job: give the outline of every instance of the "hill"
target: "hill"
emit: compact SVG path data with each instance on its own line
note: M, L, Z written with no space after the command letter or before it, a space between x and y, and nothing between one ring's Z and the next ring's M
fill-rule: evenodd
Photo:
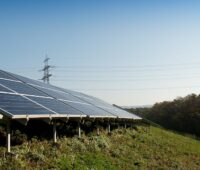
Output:
M103 129L100 136L96 136L94 132L79 139L75 136L71 138L65 137L58 140L58 144L54 145L53 146L52 141L45 140L39 141L34 138L27 142L25 142L21 145L15 146L12 148L14 155L5 155L5 147L0 147L0 169L84 169L128 169L194 169L200 169L200 141L168 131L155 127L136 126L133 130L123 128L114 130L108 135Z
M157 103L150 108L137 108L127 109L128 111L139 114L140 115L145 118L166 128L185 133L191 134L200 137L200 95L191 94L184 97L180 97L175 99L172 101L166 101L159 103Z

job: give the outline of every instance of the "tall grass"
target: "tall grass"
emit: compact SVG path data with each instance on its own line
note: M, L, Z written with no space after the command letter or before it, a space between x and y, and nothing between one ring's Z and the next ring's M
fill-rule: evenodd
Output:
M101 135L97 136L94 132L83 136L80 140L76 136L72 137L63 137L59 139L57 144L55 146L52 141L46 140L38 141L35 137L32 140L26 141L23 144L14 146L12 149L13 154L5 154L5 148L1 147L0 150L0 169L76 169L91 169L95 170L113 169L169 169L200 169L200 141L158 128L154 127L137 126L134 130L130 129L119 129L113 130L111 134L109 134L105 131L101 131Z

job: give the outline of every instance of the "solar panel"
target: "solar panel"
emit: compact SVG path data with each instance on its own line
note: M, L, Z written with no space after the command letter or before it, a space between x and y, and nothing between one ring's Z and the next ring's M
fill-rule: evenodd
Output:
M5 72L0 70L0 79L6 79L17 80L17 79Z
M12 91L14 91L21 94L33 95L38 96L44 96L49 97L46 94L36 89L21 82L18 82L6 80L0 79L0 85L4 85L2 86L6 87Z
M47 109L46 109L39 105L19 95L11 94L1 94L0 92L0 110L8 116L10 117L19 116L25 117L31 115L39 115L37 116L46 115L52 115L57 114L53 112Z
M42 83L34 80L10 73L0 71L0 108L1 112L11 116L24 115L30 116L31 115L42 115L45 117L51 116L60 117L64 116L73 117L89 116L90 117L114 118L118 117L119 118L140 119L139 117L123 110L113 106L107 103L102 100L96 98L85 94L73 91Z
M77 97L77 98L81 99L85 102L89 103L95 106L104 110L105 111L117 116L117 117L121 118L125 118L132 119L130 118L139 119L139 117L135 115L123 110L109 104L105 102L100 99L87 95L86 95L82 93L69 90L64 89L60 89L72 95Z
M72 101L84 103L83 101L75 97L74 97L71 95L58 90L47 88L39 86L35 86L35 88L36 88L55 98L69 101Z
M12 73L8 73L11 74L13 76L17 78L17 80L19 80L26 83L31 85L36 86L47 88L54 89L54 90L58 90L58 88L49 84L46 84L42 82L31 79L18 75Z
M31 97L27 97L29 98L34 101L35 101L40 104L60 114L65 114L71 117L72 115L76 117L77 116L85 116L82 112L68 105L67 105L60 101L54 100L56 99L47 98Z
M98 108L93 106L93 105L88 104L84 104L71 102L63 101L66 103L73 107L74 107L80 110L85 113L90 117L113 117L113 118L117 116L111 114L110 113Z
M11 92L13 91L6 89L8 88L3 87L0 83L0 92Z
M105 110L100 110L100 109L90 104L89 103L79 99L79 98L72 96L72 95L65 92L63 92L59 90L54 90L57 88L52 89L36 86L36 88L41 90L42 91L55 98L58 100L59 100L74 108L76 108L82 112L83 113L89 116L98 117L116 117L108 112L103 111Z
M126 111L115 106L109 104L105 102L100 99L90 96L86 95L88 97L84 99L86 100L89 99L90 99L89 101L95 105L99 107L104 109L105 110L117 115L120 118L130 118L139 119L139 117L133 114ZM85 94L81 94L79 95L85 96Z
M109 112L107 112L103 109L101 109L93 105L78 98L77 97L70 94L65 91L63 91L59 88L51 85L46 84L36 81L13 74L13 76L17 77L18 79L27 83L32 86L33 86L41 91L42 91L49 95L50 96L62 101L68 105L74 108L76 108L83 113L91 117L116 117L116 116Z

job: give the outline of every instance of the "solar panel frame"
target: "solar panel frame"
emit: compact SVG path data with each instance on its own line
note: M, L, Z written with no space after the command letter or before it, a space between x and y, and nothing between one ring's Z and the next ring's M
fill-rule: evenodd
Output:
M66 92L71 94L72 95L78 97L76 98L81 98L82 100L91 104L95 106L116 116L119 118L130 119L141 119L140 117L126 111L122 109L120 109L107 103L100 99L96 98L92 96L86 95L83 93L77 92L70 90L68 90L61 88L61 90L66 91Z
M38 96L42 96L47 97L49 96L44 93L30 86L27 86L29 85L22 83L24 82L14 81L0 79L0 85L6 87L15 91L16 93L29 95Z
M55 99L60 99L68 101L72 101L81 103L85 104L89 104L87 103L86 103L83 101L67 93L57 90L43 87L36 85L38 86L34 86L35 88L40 90L52 97L57 98Z
M17 118L24 118L29 117L32 115L34 115L40 117L48 117L56 115L56 113L30 100L25 97L14 93L12 94L4 94L0 93L0 99L1 97L0 104L0 110L4 113L6 113L8 117Z
M22 97L50 111L55 114L55 117L70 116L68 117L79 116L97 117L104 118L110 118L131 119L142 119L135 115L121 109L113 106L107 103L100 99L78 92L73 91L58 87L42 83L41 82L24 77L10 73L0 70L0 93L14 93L18 94ZM62 109L62 113L59 113L58 109L48 109L51 107L47 101L51 101L61 106L72 109L76 110L76 112L82 113L82 115L78 114L65 114ZM26 90L22 88L21 90L11 86L5 83L9 81L10 81L12 85L12 81L19 85L20 82L24 88L28 88ZM36 102L43 99L43 102ZM4 91L6 92L1 92L1 87ZM21 92L25 92L25 94L19 93ZM7 88L8 85L12 88ZM2 88L6 87L7 90ZM29 92L32 90L34 92ZM28 89L28 92L25 91Z
M13 92L11 91L0 84L0 91L1 93L6 92Z
M16 76L19 80L24 81L31 86L33 86L37 89L44 92L55 99L63 101L65 104L69 105L74 108L75 107L86 115L87 115L90 117L105 117L116 118L116 116L111 113L106 111L91 104L82 100L77 97L70 94L65 91L63 91L59 88L48 84L47 85L40 82L35 81L21 76L16 75ZM87 110L85 106L77 105L76 103L85 105L86 103L88 106L88 107ZM13 76L15 76L14 73Z
M42 87L38 85L32 85L34 86L42 91L43 91L53 97L57 99L58 100L62 101L66 104L74 108L78 108L77 109L90 117L106 117L115 118L116 116L111 114L108 112L107 111L105 115L105 110L101 110L101 112L100 113L100 108L98 108L94 106L89 103L82 100L70 94L63 91L59 91L61 90L55 87L53 88L55 89L45 88L47 87ZM87 105L88 108L86 109L87 108L83 105ZM86 111L87 109L87 113Z
M67 105L64 103L60 101L53 98L48 98L32 97L27 97L34 101L58 113L61 115L66 115L68 117L86 117L86 115L80 111L68 105Z
M79 109L80 110L85 113L90 117L96 118L99 117L97 118L104 117L115 118L117 117L103 110L93 106L93 105L88 104L86 105L80 103L76 103L72 102L74 103L70 102L69 104L69 101L64 101L63 99L63 101L71 106L72 106Z
M17 81L17 79L11 75L6 72L2 70L0 70L0 79L4 79L13 80Z
M102 108L107 109L111 110L109 111L114 111L115 113L115 114L119 115L120 118L122 118L122 117L121 113L122 114L124 115L123 117L128 119L132 118L137 119L141 119L140 117L134 114L130 113L127 111L125 111L125 110L115 106L111 105L108 103L98 98L84 94L85 93L79 93L82 95L87 96L87 98L91 98L95 100L92 100L98 103L97 105ZM121 114L119 114L120 111Z
M38 84L42 85L41 84L45 87L44 84L34 80L24 77L10 73L7 74L11 74L14 78L15 76L18 81L19 82L23 83L31 88L33 88L38 91L42 93L43 93L43 96L38 96L32 95L33 96L26 94L24 94L24 96L31 97L46 97L48 96L49 97L51 98L54 97L41 89L38 88L38 85L36 88L34 84L28 83L29 81L32 82L38 82ZM66 116L74 118L79 117L86 117L87 115L83 113L81 114L71 113L73 114L69 114ZM67 107L71 107L71 108L76 110L76 112L79 111L77 112L82 112L77 109L72 107L73 106L67 105L67 104L63 102L58 100L58 102L60 102L66 105L66 107L69 106ZM57 116L60 117L64 116L63 115L62 113L61 116ZM46 95L48 95L46 96L44 96L44 93ZM53 99L57 100L56 98ZM46 84L45 84L45 85L49 86Z

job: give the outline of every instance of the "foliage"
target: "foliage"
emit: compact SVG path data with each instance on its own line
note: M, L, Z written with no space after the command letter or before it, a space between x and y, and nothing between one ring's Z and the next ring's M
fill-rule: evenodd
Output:
M146 118L156 123L161 125L166 128L178 131L185 133L187 133L198 136L200 137L200 95L191 94L183 98L180 97L171 102L165 101L166 102L157 103L151 108L133 109L129 109L131 112L140 114Z
M96 133L91 133L88 135L83 135L81 139L78 139L77 136L71 137L63 137L59 139L57 145L53 145L52 141L44 140L39 140L35 138L17 146L12 147L12 152L15 154L5 154L5 147L0 147L0 169L64 169L62 170L71 169L88 169L101 170L108 169L151 169L200 169L200 142L194 139L180 135L154 127L137 126L135 129L116 129L112 131L111 135L108 135L106 131L101 130L101 135L97 137Z

